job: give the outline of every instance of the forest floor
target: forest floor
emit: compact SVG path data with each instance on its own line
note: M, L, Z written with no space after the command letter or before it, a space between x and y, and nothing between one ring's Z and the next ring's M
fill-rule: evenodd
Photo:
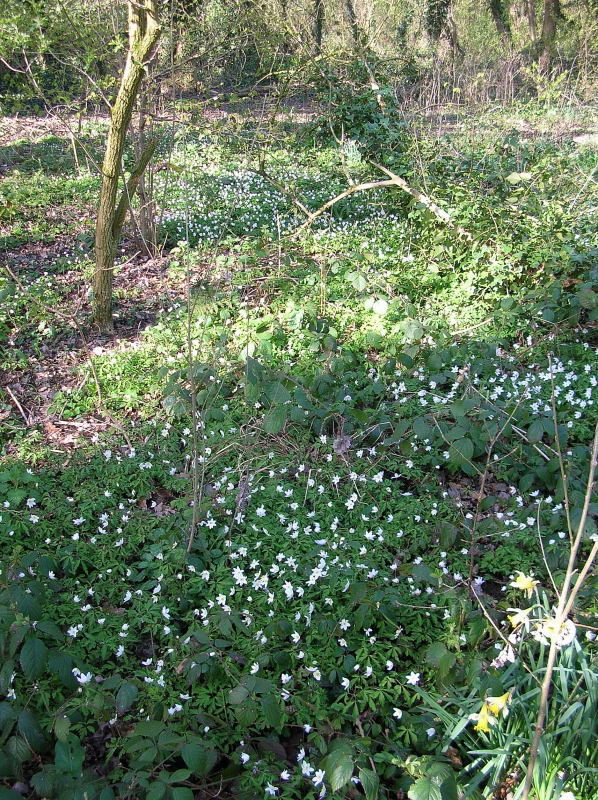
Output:
M186 101L163 129L154 182L162 255L146 260L132 224L124 235L115 272L115 336L100 335L91 322L94 211L105 119L72 119L76 145L56 120L6 118L0 122L0 441L1 445L0 574L0 780L20 797L206 799L226 790L235 797L400 797L456 799L464 789L485 798L507 798L520 781L539 691L529 673L545 668L544 631L582 511L596 414L598 287L597 187L598 121L592 108L519 106L470 110L457 107L395 119L391 149L380 153L371 121L338 144L315 106L302 102L281 112L267 103L233 104L207 113ZM558 661L561 679L551 707L550 742L536 790L592 800L596 793L595 756L595 605L590 591L582 592ZM307 225L297 202L313 211L350 184L381 179L380 161L449 212L453 228L400 190L382 188L351 194ZM591 504L579 558L589 553L598 508ZM508 698L509 717L485 712L487 696Z

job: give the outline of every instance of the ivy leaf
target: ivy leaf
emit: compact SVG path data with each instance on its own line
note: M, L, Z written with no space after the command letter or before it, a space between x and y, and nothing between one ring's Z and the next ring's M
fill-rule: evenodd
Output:
M443 800L439 786L433 781L431 777L421 777L411 786L408 792L408 798L411 800Z
M38 678L42 673L46 665L47 659L47 649L44 643L36 637L31 637L26 641L21 650L19 660L25 676L30 680Z
M137 699L138 695L138 690L136 686L127 682L121 685L116 696L116 709L118 713L122 714L130 709Z

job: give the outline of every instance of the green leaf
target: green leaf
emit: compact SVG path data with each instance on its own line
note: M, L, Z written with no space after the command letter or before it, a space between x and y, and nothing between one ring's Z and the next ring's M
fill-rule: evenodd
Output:
M26 641L21 650L19 660L25 676L30 680L36 679L43 673L47 660L47 649L44 643L36 637L31 637Z
M279 382L268 384L265 390L266 395L273 404L285 403L291 400L291 395L287 389Z
M264 717L268 725L276 730L280 729L282 725L282 713L278 701L274 695L266 695L261 698L262 709L264 713Z
M179 769L170 774L168 778L168 783L179 783L188 780L191 775L191 771L187 769Z
M468 438L461 438L451 444L449 448L449 456L452 461L459 464L465 461L471 460L474 451L473 442Z
M58 773L78 777L81 773L85 754L83 749L78 741L73 737L68 743L58 741L55 746L55 766Z
M443 800L439 786L433 781L431 777L421 777L411 786L408 792L408 797L411 800Z
M540 442L544 433L544 422L541 420L536 420L532 422L527 431L527 437L530 443L534 444Z
M194 795L191 789L187 787L177 787L172 790L172 796L173 800L194 800Z
M247 357L246 364L246 376L247 382L254 385L258 383L262 377L263 373L263 368L259 362L251 357Z
M352 753L344 748L332 751L324 760L326 765L325 770L330 782L332 791L338 791L344 787L350 780L353 774L354 764Z
M380 781L378 776L373 770L363 768L359 770L358 776L365 794L366 800L378 800L379 785Z
M439 667L443 658L448 651L445 645L440 642L435 642L426 650L426 662L434 667Z
M420 321L416 319L407 319L401 324L406 340L412 342L421 340L424 334L424 328Z
M59 642L60 642L64 639L64 635L60 629L55 623L50 620L40 620L37 624L36 629L42 632Z
M152 783L146 795L146 800L161 800L164 796L166 792L167 787L165 783L158 781L153 783Z
M246 686L242 684L239 684L229 692L228 699L230 704L236 705L240 704L249 696L249 692Z
M47 748L47 741L34 714L27 710L22 710L19 715L18 720L18 730L25 739L32 750L37 753L41 752Z
M347 277L348 277L355 289L360 292L365 290L368 284L367 278L361 273L358 272L354 273L348 273Z
M23 800L23 795L19 794L11 789L4 787L0 786L0 800Z
M65 687L72 689L77 686L77 682L72 673L74 662L71 656L59 650L51 650L48 655L48 667L51 673L57 676Z
M134 731L134 735L143 736L154 738L164 731L165 727L163 722L155 720L146 720L137 724Z
M116 709L119 714L123 714L130 709L137 699L138 695L138 688L133 684L126 682L121 685L116 696Z
M62 714L55 718L54 726L54 730L56 738L60 741L65 742L67 741L71 725L70 719L65 715Z
M32 776L30 781L37 795L43 798L51 796L54 791L54 776L45 771L41 771Z
M280 432L283 428L287 419L287 408L284 406L277 406L270 410L265 416L263 426L265 432L272 435Z
M217 762L218 758L217 752L211 749L207 749L201 745L196 743L188 743L182 747L182 758L189 769L195 774L199 776L204 776L208 774Z

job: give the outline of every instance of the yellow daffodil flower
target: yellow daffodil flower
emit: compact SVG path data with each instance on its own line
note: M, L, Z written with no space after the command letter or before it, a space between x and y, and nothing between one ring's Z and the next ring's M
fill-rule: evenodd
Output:
M531 599L534 587L540 583L531 576L526 576L523 572L519 571L515 580L509 584L511 586L525 592L527 597Z
M480 713L476 715L472 715L472 719L478 720L476 726L475 724L474 730L486 732L490 732L490 725L493 721L490 715L488 705L485 701L480 709Z
M533 606L526 609L522 609L518 610L514 609L508 609L514 611L517 613L507 616L513 628L517 628L519 625L528 622L529 616L533 609Z
M486 703L490 712L497 718L502 711L503 716L507 716L508 712L508 705L511 693L510 691L498 697L489 697L486 699Z

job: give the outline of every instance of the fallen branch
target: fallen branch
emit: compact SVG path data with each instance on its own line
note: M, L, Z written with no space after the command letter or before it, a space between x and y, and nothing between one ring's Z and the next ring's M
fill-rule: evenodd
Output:
M370 162L387 175L392 180L393 184L397 186L410 195L418 202L422 204L438 218L454 229L467 240L471 241L473 237L471 233L459 226L455 224L449 214L435 203L427 196L418 190L408 185L405 180L391 171L387 168L374 162Z
M381 165L371 162L376 167L387 175L388 179L377 181L370 181L350 186L342 192L329 200L314 212L309 212L306 221L295 231L296 235L314 222L313 221L330 209L341 200L355 193L380 188L398 187L424 206L439 219L469 241L473 240L472 234L454 223L450 215L420 191L412 187L402 178ZM293 200L294 204L305 212L307 211L301 202Z

